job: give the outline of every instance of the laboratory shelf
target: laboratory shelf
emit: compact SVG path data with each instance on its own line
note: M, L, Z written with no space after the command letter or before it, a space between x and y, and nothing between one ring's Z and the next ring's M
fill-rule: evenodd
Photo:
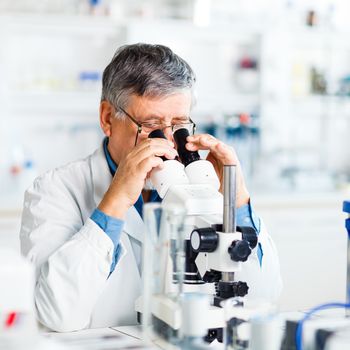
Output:
M42 35L49 35L55 33L63 36L68 34L67 32L71 34L94 35L98 36L115 35L121 32L122 28L124 27L124 23L106 16L69 15L47 14L17 14L8 14L0 15L0 31L5 28L9 28L11 30L11 34L24 34L29 35L35 33Z
M8 113L20 115L26 115L34 112L37 113L46 113L50 112L55 114L69 112L69 115L76 114L85 114L89 115L98 113L100 97L100 89L96 90L35 90L11 92L5 95L6 97L6 102ZM6 114L6 106L3 111L3 114Z
M289 38L293 44L295 48L303 48L309 50L316 50L323 49L330 47L341 50L350 50L350 43L348 39L350 34L350 31L340 31L335 29L329 28L320 28L308 27L304 26L302 27L296 27L294 30L290 31Z
M259 93L246 93L246 94L237 92L225 93L220 92L220 95L215 96L215 100L213 97L213 94L198 94L197 99L198 105L193 113L200 114L208 114L208 111L212 111L215 115L219 112L230 113L242 113L242 111L249 111L254 110L258 108L261 102Z
M293 113L293 118L298 119L311 119L318 118L326 116L333 119L348 119L350 112L350 96L320 95L310 95L303 97L295 97L291 98L290 106Z

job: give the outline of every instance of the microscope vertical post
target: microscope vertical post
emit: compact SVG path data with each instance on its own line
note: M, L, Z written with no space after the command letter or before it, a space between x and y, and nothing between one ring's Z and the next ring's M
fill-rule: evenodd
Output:
M236 191L237 193L236 184L236 165L224 165L224 194L223 223L223 232L228 233L232 233L236 232ZM234 272L222 272L222 281L229 282L234 280Z
M223 232L232 233L236 231L236 165L225 165L224 168L224 197L223 220Z

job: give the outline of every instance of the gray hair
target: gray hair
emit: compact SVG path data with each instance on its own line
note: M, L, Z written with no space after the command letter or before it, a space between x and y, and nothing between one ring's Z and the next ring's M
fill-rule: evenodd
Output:
M150 97L159 97L169 95L182 90L190 90L193 96L193 87L196 80L195 74L187 62L176 54L168 47L161 45L155 45L140 43L137 44L121 46L116 52L112 60L103 72L102 83L102 92L101 101L107 101L117 108L117 106L126 109L131 95Z

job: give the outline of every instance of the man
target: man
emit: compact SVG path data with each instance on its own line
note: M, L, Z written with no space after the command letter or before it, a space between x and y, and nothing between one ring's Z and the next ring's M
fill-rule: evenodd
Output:
M161 200L154 191L144 190L145 182L152 169L162 166L161 155L171 160L177 156L172 137L173 126L180 124L192 125L191 114L195 76L189 65L167 47L157 45L137 44L121 47L103 73L103 83L100 110L100 125L106 137L100 148L87 158L48 172L36 179L25 195L20 239L22 252L37 266L37 280L35 292L35 302L38 319L44 326L57 331L70 331L91 327L100 327L135 324L134 300L141 294L140 277L140 258L143 229L142 208L144 202ZM259 246L253 252L242 272L253 296L275 299L279 295L281 286L278 259L273 243L250 207L250 200L236 155L232 149L210 135L196 135L188 137L187 149L192 150L209 150L208 158L222 181L223 165L238 164L238 224L254 226L259 233ZM149 139L147 134L156 129L162 129L168 139Z

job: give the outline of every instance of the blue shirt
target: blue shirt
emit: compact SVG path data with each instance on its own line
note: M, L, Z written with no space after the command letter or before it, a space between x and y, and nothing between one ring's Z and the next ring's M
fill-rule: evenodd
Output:
M120 256L121 250L119 242L124 223L124 221L108 215L96 208L90 217L111 239L114 245L114 258L111 267L111 273L114 270ZM260 225L260 220L255 214L250 203L237 209L236 213L237 217L237 226L249 226L254 228L257 232L259 234L261 228ZM108 138L105 138L103 144L104 152L109 169L113 177L118 167L111 157L107 147L108 143ZM143 200L141 193L138 199L134 206L142 218ZM156 191L152 189L150 197L150 202L160 202L161 199ZM257 252L261 266L263 253L260 243L258 243Z

